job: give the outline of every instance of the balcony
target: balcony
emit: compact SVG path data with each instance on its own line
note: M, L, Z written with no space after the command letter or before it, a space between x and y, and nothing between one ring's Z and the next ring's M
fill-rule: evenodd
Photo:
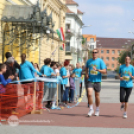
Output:
M69 39L74 35L75 31L72 29L66 29L65 33L66 31L66 38Z

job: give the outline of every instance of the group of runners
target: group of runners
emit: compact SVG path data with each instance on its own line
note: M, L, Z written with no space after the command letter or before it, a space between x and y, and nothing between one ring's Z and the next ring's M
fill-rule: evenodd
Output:
M88 60L86 64L86 79L88 79L86 83L87 92L89 108L88 116L91 117L94 113L93 105L93 101L92 94L94 89L95 93L95 103L96 105L95 116L99 116L100 112L100 107L99 109L100 104L100 100L101 82L101 75L107 73L107 68L103 60L99 58L97 58L98 56L98 50L96 49L95 48L92 52L92 56L93 58ZM120 109L124 111L123 116L123 118L127 119L127 114L128 102L130 95L132 91L133 86L133 82L132 79L134 79L134 67L130 64L131 60L132 59L128 56L126 56L125 59L125 64L121 65L119 69L120 87L120 99L121 105Z

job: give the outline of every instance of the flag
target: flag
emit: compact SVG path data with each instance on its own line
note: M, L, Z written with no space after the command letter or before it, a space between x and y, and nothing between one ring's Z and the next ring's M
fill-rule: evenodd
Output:
M65 45L63 43L62 46L61 45L60 50L64 50Z
M65 39L63 29L62 27L56 30L56 31L61 41L64 41Z

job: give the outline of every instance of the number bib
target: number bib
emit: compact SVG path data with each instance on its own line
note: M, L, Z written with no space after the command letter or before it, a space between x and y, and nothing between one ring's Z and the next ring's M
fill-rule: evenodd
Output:
M128 76L123 76L123 80L125 81L129 81L130 79L130 77Z
M99 73L97 72L98 71L92 70L90 72L91 75L97 75Z

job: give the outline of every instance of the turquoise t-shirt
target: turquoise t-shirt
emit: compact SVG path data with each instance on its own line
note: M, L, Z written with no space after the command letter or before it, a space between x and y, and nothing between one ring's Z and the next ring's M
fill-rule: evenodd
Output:
M103 60L99 58L98 58L94 60L93 59L89 59L86 64L86 68L88 68L89 72L89 77L88 81L93 82L101 82L101 76L102 76L100 72L98 71L93 70L93 66L97 67L96 68L96 69L101 70L106 69L106 66Z
M20 80L24 79L28 79L35 78L34 74L35 72L39 75L43 75L41 73L37 71L29 61L25 61L24 63L20 64L19 74L19 78Z
M67 84L68 80L68 78L63 78L63 76L67 76L67 71L65 67L62 67L60 70L60 74L63 79L63 83L61 84Z
M40 71L41 73L49 77L49 75L50 77L53 72L54 72L53 69L46 65L43 65Z
M75 75L77 78L81 78L82 73L82 69L81 68L77 68L73 70L73 73L75 73ZM80 84L82 81L82 79L80 79Z
M125 65L121 65L119 71L120 76L123 77L124 80L122 81L120 81L120 87L129 88L133 87L133 83L132 79L129 75L129 73L133 74L131 75L134 76L134 67L131 65L128 66L128 67L124 64Z

